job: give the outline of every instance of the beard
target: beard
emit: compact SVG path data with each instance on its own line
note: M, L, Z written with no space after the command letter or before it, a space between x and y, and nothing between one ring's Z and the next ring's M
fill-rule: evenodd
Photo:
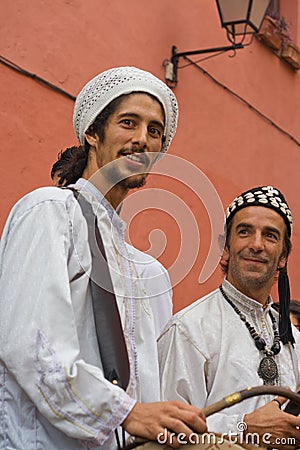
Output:
M127 190L132 189L139 188L143 187L146 183L146 180L148 173L142 173L129 176L130 177L123 178L121 173L118 167L118 165L113 165L108 172L106 176L110 183L114 186L118 185Z
M229 266L231 275L236 282L241 286L248 288L261 288L267 285L275 276L277 272L278 262L274 261L265 266L265 270L258 270L257 268L249 266L248 268L242 268L239 263L236 259L231 257L229 261Z
M139 176L129 177L119 182L119 185L127 189L132 189L139 188L143 187L146 183L146 175L141 175Z

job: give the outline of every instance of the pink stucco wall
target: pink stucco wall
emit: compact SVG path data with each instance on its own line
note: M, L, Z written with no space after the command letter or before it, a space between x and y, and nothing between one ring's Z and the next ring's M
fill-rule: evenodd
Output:
M174 90L180 106L180 118L177 134L169 154L180 156L198 168L198 177L194 181L200 194L204 188L203 173L210 180L224 207L241 191L259 184L275 184L286 195L294 216L295 223L293 241L294 247L289 266L293 297L300 299L299 267L300 263L300 212L299 203L300 181L299 173L300 151L299 140L300 94L299 73L277 57L271 50L255 39L252 45L238 52L233 58L227 53L198 63L208 74L191 65L179 70L179 83ZM2 15L5 19L0 29L1 54L18 65L75 95L86 81L104 69L120 65L136 65L164 79L163 60L170 57L172 45L177 45L179 51L227 45L225 33L221 30L215 2L208 0L155 0L149 1L89 0L34 0L27 2L16 0L2 5ZM43 85L0 64L0 118L1 128L0 155L1 227L15 201L33 188L50 183L49 170L59 150L76 143L72 125L73 102ZM132 241L143 250L149 248L148 237L152 229L161 228L165 235L153 233L154 252L166 266L171 267L180 253L180 230L191 235L184 238L186 273L178 276L181 280L174 288L175 311L181 308L218 285L222 278L218 268L205 284L199 284L198 279L210 246L210 219L213 214L206 202L189 189L189 167L183 164L181 182L157 175L151 177L147 188L152 190L152 201L158 193L152 189L158 187L164 194L172 191L174 199L180 199L194 216L200 235L200 248L195 262L188 260L196 246L190 226L193 221L188 213L179 216L178 221L169 201L165 203L167 212L157 211L154 204L133 220L130 228ZM296 0L289 0L283 11L290 25L293 38L299 41L299 8ZM267 117L299 142L296 142L270 124ZM236 98L224 86L240 96L246 103ZM251 106L260 111L265 117L257 114Z

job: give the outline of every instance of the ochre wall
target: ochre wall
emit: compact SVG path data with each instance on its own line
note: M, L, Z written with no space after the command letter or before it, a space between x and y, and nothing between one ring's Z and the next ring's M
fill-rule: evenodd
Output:
M151 230L160 228L164 231L167 244L164 252L165 238L160 232L153 233L153 251L168 268L172 265L183 250L183 258L178 260L186 272L174 275L174 283L183 278L174 288L175 311L180 309L219 284L223 276L218 268L205 284L199 284L198 278L210 247L210 218L213 223L216 219L207 202L205 175L210 181L224 207L241 191L260 184L272 184L278 186L287 198L294 216L293 252L289 262L292 296L300 300L300 287L298 272L300 261L300 242L299 175L300 149L299 144L273 126L266 118L271 120L299 142L300 89L298 72L281 60L268 48L255 39L252 45L238 52L234 58L229 54L218 55L199 63L206 73L191 65L178 70L178 86L174 90L179 102L180 112L178 130L169 155L180 156L197 168L195 176L192 167L182 161L181 181L171 180L167 163L162 170L164 177L152 174L146 187L151 194L151 207L134 196L131 201L140 209L142 204L146 210L131 221L130 238L136 245L145 250L149 247L148 237ZM130 0L123 2L116 0L56 0L50 1L34 0L27 2L16 0L2 5L2 15L5 19L0 29L1 54L23 68L76 95L86 81L104 69L120 65L133 65L149 70L164 80L163 60L170 57L172 44L180 51L227 45L225 33L220 27L215 1L207 0L151 0ZM20 197L34 188L50 183L50 168L59 150L77 143L72 127L73 101L35 81L0 64L1 122L0 149L1 228L10 209ZM290 0L284 11L294 39L299 40L299 8L296 0ZM200 235L200 248L195 262L189 260L198 244L199 239L194 237L193 221L190 212L194 215ZM160 194L164 195L166 212L156 211L154 200L160 201ZM172 203L174 199L186 204L186 212L181 212L176 222L176 213L182 210ZM240 96L245 103L226 90L224 86ZM196 193L188 189L190 184L196 185ZM173 193L172 202L167 195L168 191ZM257 108L265 117L258 114L253 108ZM186 65L186 61L180 59L180 65Z

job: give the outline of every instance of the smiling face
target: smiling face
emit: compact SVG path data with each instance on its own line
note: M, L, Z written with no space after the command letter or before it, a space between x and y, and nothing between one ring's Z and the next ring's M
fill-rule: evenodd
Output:
M140 93L134 93L124 97L115 110L109 117L105 126L103 139L101 139L98 134L86 134L86 138L91 147L90 151L92 159L89 169L89 176L99 169L107 166L107 170L104 171L105 176L114 186L114 184L125 193L130 189L142 186L158 152L161 152L164 128L164 113L162 107L159 102L148 94Z
M287 259L283 254L284 242L284 238L286 226L282 217L275 211L268 208L257 206L253 206L244 208L237 212L233 218L228 244L225 249L225 253L229 258L227 280L239 290L246 295L257 300L264 305L266 302L275 278L278 268L284 267Z

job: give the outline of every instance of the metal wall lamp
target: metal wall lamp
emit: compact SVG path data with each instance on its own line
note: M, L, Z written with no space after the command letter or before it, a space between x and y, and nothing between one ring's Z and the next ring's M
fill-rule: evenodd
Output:
M232 45L191 51L181 52L177 52L177 46L172 46L171 58L165 63L166 71L166 83L172 87L175 87L178 81L177 75L178 69L178 62L181 57L210 53L235 51L251 44L254 36L259 31L264 17L270 4L271 0L216 0L222 28L226 28L227 38Z

